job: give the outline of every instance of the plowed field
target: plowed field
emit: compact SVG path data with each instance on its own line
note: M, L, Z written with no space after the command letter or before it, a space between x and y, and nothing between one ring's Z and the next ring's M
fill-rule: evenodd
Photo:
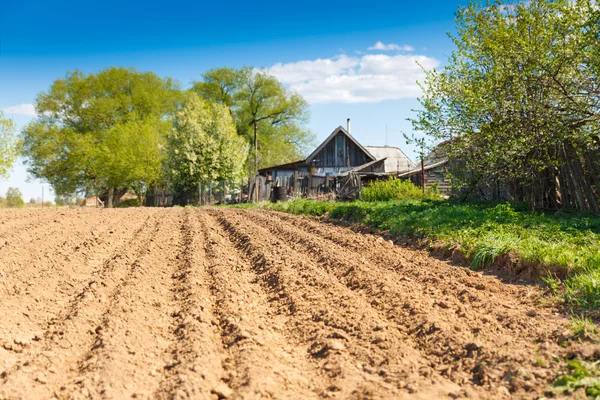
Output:
M6 211L0 214L0 398L178 398L272 398L291 399L328 398L537 398L547 389L571 349L557 346L569 321L536 286L510 285L437 259L424 252L403 248L376 236L362 234L301 217L261 211L177 208L163 209Z

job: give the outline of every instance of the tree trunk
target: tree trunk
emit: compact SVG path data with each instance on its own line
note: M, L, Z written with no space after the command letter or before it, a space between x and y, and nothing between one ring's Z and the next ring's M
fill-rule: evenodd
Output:
M107 200L105 206L107 208L113 208L113 202L114 192L114 188L110 187L108 190Z

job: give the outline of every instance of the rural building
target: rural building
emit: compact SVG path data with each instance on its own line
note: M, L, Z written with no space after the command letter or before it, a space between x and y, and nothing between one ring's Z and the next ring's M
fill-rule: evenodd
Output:
M89 196L84 199L82 206L87 207L104 207L104 204L101 199L97 196Z
M352 173L368 178L375 178L380 176L395 175L414 168L415 164L397 147L383 146L364 146L351 136L350 127L348 119L348 128L338 127L305 159L290 163L259 169L259 175L275 180L289 179L295 175L309 175L313 177L337 177Z
M444 150L444 146L449 142L443 142L438 145L424 160L425 189L426 188L436 185L441 194L447 195L451 195L451 180L448 168L449 168L448 158ZM399 179L408 179L417 186L421 186L423 181L422 176L422 168L420 163L409 170L398 175Z
M82 203L82 206L87 207L104 207L104 203L99 196L87 196ZM130 199L136 199L137 197L138 196L132 193L128 192L121 196L120 201L122 201Z

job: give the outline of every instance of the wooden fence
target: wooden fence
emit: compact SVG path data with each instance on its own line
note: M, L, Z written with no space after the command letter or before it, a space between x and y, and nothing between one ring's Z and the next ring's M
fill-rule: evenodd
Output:
M328 196L335 196L342 200L351 200L357 198L361 188L361 181L360 177L354 174L340 177L334 177L327 174L324 176L317 176L306 173L295 172L292 176L277 178L273 180L268 180L265 176L260 176L256 178L250 178L249 183L248 198L250 202L259 201L273 201L277 200L274 188L284 187L287 198L306 198L310 199L321 198Z

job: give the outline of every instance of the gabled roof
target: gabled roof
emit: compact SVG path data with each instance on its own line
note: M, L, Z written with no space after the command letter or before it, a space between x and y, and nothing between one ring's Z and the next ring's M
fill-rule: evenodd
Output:
M400 172L407 171L415 167L415 165L400 148L391 146L364 146L377 160L386 159L384 167L385 172L391 173L394 172Z
M312 161L315 156L340 132L344 134L348 138L360 149L373 161L377 160L371 153L350 135L342 126L338 126L329 136L329 137L322 142L320 146L309 155L304 161L308 163Z

